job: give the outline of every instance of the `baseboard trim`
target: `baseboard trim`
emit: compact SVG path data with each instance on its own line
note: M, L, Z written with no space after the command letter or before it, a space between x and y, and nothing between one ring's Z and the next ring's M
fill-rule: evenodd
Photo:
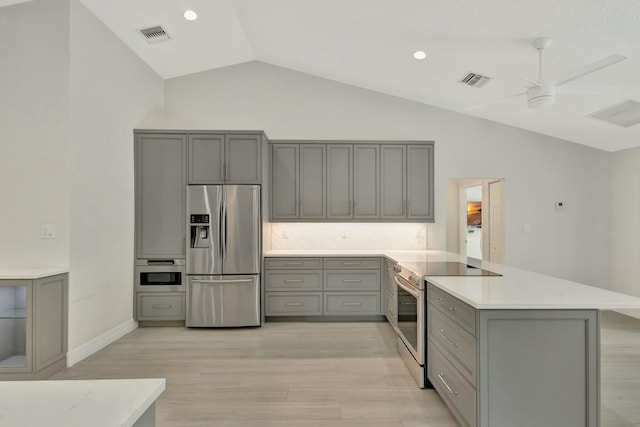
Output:
M75 348L67 353L67 367L70 367L74 365L114 342L123 336L137 328L138 324L132 319L130 319L89 341Z

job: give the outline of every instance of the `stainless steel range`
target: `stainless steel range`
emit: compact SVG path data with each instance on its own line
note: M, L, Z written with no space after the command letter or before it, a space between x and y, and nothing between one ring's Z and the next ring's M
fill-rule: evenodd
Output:
M417 384L422 388L434 388L427 377L426 369L428 358L426 342L427 328L427 308L425 276L501 276L496 273L459 262L420 262L416 263L398 264L394 267L397 289L396 301L397 307L398 349L401 356Z

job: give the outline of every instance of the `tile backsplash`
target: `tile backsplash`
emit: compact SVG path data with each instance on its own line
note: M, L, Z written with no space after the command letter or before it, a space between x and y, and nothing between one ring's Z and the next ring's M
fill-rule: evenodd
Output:
M384 249L407 250L422 250L427 248L427 234L428 228L426 224L410 223L272 223L271 236L272 249L276 250L297 249L303 250L314 249Z

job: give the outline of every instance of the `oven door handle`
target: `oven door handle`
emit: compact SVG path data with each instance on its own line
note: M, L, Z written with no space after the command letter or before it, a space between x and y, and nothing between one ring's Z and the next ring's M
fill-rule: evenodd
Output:
M410 294L416 298L419 298L420 293L419 292L419 291L412 287L409 287L400 281L397 277L398 276L394 277L394 281L395 280L397 285Z

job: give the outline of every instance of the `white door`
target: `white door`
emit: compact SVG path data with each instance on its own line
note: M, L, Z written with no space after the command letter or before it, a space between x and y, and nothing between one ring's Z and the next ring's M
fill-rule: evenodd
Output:
M489 260L493 262L504 263L504 230L505 226L504 222L503 201L504 182L501 180L489 183L489 201L490 211L489 218L490 226L489 228L490 256Z

